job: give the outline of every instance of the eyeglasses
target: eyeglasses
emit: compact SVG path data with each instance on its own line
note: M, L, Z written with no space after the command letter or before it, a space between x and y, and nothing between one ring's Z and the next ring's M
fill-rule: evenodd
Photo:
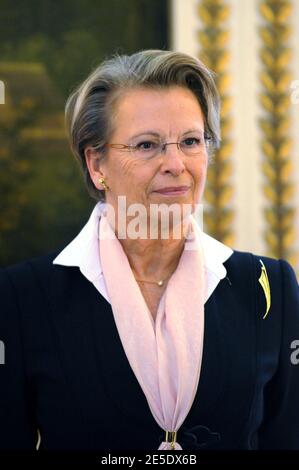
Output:
M135 145L131 145L119 144L108 143L103 146L118 149L124 151L128 151L132 153L137 159L150 159L166 151L166 145L177 145L178 150L187 156L196 156L201 155L203 151L209 147L211 143L212 138L206 134L203 138L193 137L188 137L184 139L179 142L163 142L155 140L144 140L139 143Z

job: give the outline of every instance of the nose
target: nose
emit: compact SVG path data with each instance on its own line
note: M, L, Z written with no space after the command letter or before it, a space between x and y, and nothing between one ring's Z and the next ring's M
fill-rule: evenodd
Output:
M181 174L185 169L185 165L184 161L186 156L181 151L176 143L166 143L163 147L161 155L161 171L165 173L169 172L175 175Z

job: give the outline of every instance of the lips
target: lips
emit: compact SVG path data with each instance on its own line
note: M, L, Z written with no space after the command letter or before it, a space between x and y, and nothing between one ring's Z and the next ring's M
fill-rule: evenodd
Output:
M181 190L188 189L188 186L179 186L175 187L167 187L161 188L158 190L155 191L170 191Z
M176 194L183 194L188 191L189 187L190 186L181 186L177 187L166 187L158 190L154 190L160 194L165 194L169 195Z

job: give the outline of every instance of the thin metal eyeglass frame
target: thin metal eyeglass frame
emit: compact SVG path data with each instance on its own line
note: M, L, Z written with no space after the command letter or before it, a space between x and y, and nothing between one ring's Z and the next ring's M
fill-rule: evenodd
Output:
M105 147L114 148L116 149L129 151L133 152L137 150L137 145L132 145L107 143L103 146ZM181 142L166 142L162 143L159 143L161 144L157 147L157 151L153 154L153 157L165 151L167 145L175 144L177 147L182 153L186 155L184 151L181 147ZM204 140L204 147L207 149L212 139L210 138L212 137L205 137Z

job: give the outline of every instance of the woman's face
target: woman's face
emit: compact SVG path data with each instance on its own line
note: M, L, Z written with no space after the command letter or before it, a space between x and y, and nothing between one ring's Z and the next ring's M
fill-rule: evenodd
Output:
M151 204L172 203L187 204L196 204L200 201L205 185L208 158L205 144L197 155L186 155L175 145L168 145L164 150L151 158L139 158L132 152L108 147L107 157L100 163L100 172L95 175L91 175L96 185L100 188L97 178L103 176L110 189L106 191L106 202L113 205L116 211L118 196L126 196L126 206L135 203L141 203L148 209ZM179 142L184 141L186 146L191 145L199 139L203 139L204 131L204 119L199 103L191 91L184 87L174 86L168 89L160 90L142 88L131 90L122 95L117 103L114 124L114 130L108 142L113 144L140 145L144 149L150 148L152 142ZM188 190L184 193L170 195L157 192L160 188L188 186Z

